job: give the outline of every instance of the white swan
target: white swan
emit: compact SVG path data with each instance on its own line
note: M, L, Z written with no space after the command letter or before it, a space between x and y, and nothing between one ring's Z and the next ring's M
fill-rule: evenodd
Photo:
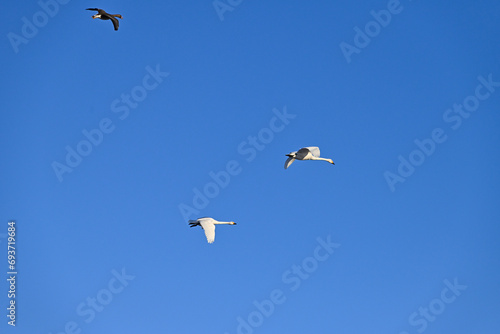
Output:
M204 218L199 218L196 220L189 220L189 223L190 227L199 226L200 226L204 229L205 233L208 243L213 243L215 238L215 225L217 224L221 224L236 225L236 223L231 221L232 222L228 222L218 221L212 218L206 217L202 217Z
M335 165L333 161L331 159L321 158L320 155L320 151L318 147L304 147L297 151L287 154L288 158L285 163L284 169L285 168L286 169L296 160L321 160L326 161L334 165Z

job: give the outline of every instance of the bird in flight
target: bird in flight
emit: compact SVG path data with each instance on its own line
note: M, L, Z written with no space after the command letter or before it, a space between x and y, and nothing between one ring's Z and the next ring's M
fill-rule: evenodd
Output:
M320 151L318 147L304 147L297 151L287 154L288 158L285 163L284 169L285 168L286 169L296 160L321 160L326 161L334 165L336 164L332 161L332 159L321 158L320 155Z
M205 233L208 243L213 243L215 238L215 225L220 224L236 225L236 223L231 221L232 222L228 222L218 221L212 218L206 217L202 217L204 218L199 218L195 220L189 220L189 223L190 227L198 226L202 227Z
M88 8L85 10L91 10L99 12L91 17L94 19L99 18L99 19L104 20L111 20L113 24L115 32L116 31L117 31L119 27L119 21L116 19L117 17L121 19L123 18L122 15L118 14L109 14L103 10L102 9L94 8Z

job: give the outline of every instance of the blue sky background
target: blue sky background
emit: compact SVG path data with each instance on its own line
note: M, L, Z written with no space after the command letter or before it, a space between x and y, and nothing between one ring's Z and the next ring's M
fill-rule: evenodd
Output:
M475 93L479 75L500 83L500 2L492 0L456 1L452 3L400 0L400 12L348 61L339 46L342 42L354 45L355 27L362 29L375 18L369 12L387 9L388 1L288 1L243 1L220 18L211 1L145 3L113 1L59 4L57 12L22 44L13 47L9 32L22 37L23 16L30 22L42 9L39 3L6 2L0 15L2 31L2 108L0 126L2 161L1 221L2 276L6 278L6 234L8 219L17 220L17 328L7 325L7 281L0 281L2 333L61 333L72 321L82 333L372 333L499 333L500 289L499 202L500 86L496 88L455 130L443 117L446 111ZM241 171L190 220L202 216L236 221L239 225L217 227L215 244L207 244L201 228L190 229L178 206L193 205L194 192L211 182L210 172L220 172L234 159ZM114 129L60 182L51 164L65 162L67 145L73 149L85 138L81 131L98 128L102 119L109 119ZM428 139L435 128L442 129L446 137L414 172L391 191L383 173L397 173L400 155L407 159L417 147L414 141ZM314 255L318 238L327 239L342 245L325 261L319 263L295 292L282 276ZM123 119L110 107L115 100L140 89L148 67L171 73ZM76 311L88 298L105 297L115 270L135 277L90 321ZM250 148L248 138L265 132L278 109L296 116L251 159L237 147ZM278 288L286 299L256 328L238 329L238 317L248 320L256 305ZM322 155L335 160L336 166L323 162L297 162L284 171L285 154L305 146L320 146ZM124 16L116 33L109 22L92 19L87 7L98 7ZM468 287L449 305L438 301L447 281L455 282ZM431 321L418 314L420 307L446 305Z

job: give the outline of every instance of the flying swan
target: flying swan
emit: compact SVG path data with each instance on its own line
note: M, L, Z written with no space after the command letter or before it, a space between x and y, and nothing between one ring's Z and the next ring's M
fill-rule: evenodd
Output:
M90 10L99 12L91 17L94 19L99 18L99 19L104 20L111 20L113 24L115 32L116 31L117 31L119 27L119 21L115 18L117 17L121 19L123 18L122 15L118 14L109 14L103 10L102 9L94 8L88 8L85 10Z
M320 155L320 151L318 147L304 147L297 151L286 154L287 157L288 155L288 159L286 160L284 168L286 169L296 160L321 160L326 161L334 165L334 163L331 159L321 158Z
M228 222L218 221L212 218L206 217L202 217L204 218L199 218L196 220L189 220L189 223L190 227L199 226L201 226L204 230L208 243L213 243L215 238L215 225L217 224L221 224L236 225L236 223L231 221L232 222Z

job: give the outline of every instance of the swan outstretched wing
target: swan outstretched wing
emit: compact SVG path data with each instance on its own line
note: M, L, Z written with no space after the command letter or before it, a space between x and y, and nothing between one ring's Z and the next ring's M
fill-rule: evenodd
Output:
M284 168L287 169L295 160L296 159L292 157L288 157L288 158L285 163Z
M306 147L305 149L309 150L313 156L318 157L320 157L320 151L319 147Z
M199 220L200 225L201 225L204 230L208 243L213 243L215 239L215 226L212 222L205 220Z
M311 151L307 148L301 148L301 149L297 151L296 155L296 159L303 160L310 152Z

